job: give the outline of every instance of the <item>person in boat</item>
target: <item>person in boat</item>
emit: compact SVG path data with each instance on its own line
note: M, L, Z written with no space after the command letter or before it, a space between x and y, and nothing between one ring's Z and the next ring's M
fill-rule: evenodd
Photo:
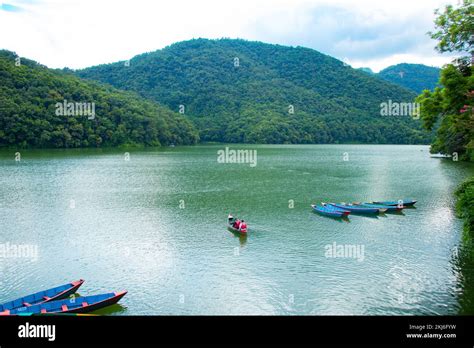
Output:
M231 213L229 213L228 218L228 223L229 225L233 225L234 219L234 218Z
M248 230L247 229L247 223L246 225L245 220L242 220L241 224L240 225L239 230L244 231Z
M239 229L241 224L241 221L237 218L234 223L233 226L234 228Z

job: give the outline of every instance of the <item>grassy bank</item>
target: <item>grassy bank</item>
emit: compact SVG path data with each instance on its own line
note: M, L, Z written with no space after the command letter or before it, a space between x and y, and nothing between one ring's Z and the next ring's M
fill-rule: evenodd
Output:
M469 234L470 237L474 237L474 175L461 184L455 192L457 199L456 212L460 218L464 219L464 227L465 233Z

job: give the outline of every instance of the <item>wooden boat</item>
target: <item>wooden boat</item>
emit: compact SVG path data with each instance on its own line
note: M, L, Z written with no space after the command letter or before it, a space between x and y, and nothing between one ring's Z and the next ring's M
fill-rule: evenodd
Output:
M397 206L380 205L372 203L361 203L355 202L354 205L359 205L357 206L372 208L385 209L385 211L401 211L401 210L406 208L405 206L401 206L395 205Z
M348 204L324 203L324 204L333 206L340 209L347 210L353 213L362 214L376 214L380 212L384 212L387 210L376 208L372 208L356 206L357 205Z
M416 200L401 200L397 201L375 201L371 203L377 204L391 206L402 206L406 207L408 206L412 206L418 201Z
M228 231L229 229L231 232L238 233L243 235L247 235L247 229L240 229L234 228L231 224L227 224Z
M74 313L88 313L116 303L128 292L126 291L119 292L115 292L103 294L80 297L53 301L30 306L7 310L0 312L0 316L5 315L32 315Z
M342 217L350 215L350 211L345 210L341 209L331 206L324 205L320 206L316 205L311 205L312 209L318 213L322 215L333 217Z
M80 280L71 282L66 284L49 289L45 290L10 301L0 305L0 312L8 310L12 310L18 308L31 306L40 304L52 301L63 299L76 292L83 283L85 281L81 279Z

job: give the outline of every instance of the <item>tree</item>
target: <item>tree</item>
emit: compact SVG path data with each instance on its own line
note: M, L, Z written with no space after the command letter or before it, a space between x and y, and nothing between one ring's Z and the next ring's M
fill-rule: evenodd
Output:
M441 72L439 84L443 87L438 87L433 91L425 90L415 99L420 105L420 114L425 128L430 130L438 125L437 134L432 145L431 151L447 154L457 153L460 159L474 161L474 78L472 74L472 63L468 57L460 57L444 67ZM438 30L434 33L430 33L431 37L439 41L436 47L437 51L444 52L473 53L474 13L474 8L472 1L466 0L458 8L448 5L443 12L435 11L438 16L435 21L435 25Z
M474 21L472 18L474 15L474 6L472 0L464 0L462 5L460 7L456 8L451 5L446 6L442 13L439 9L434 12L438 16L435 21L435 26L437 31L429 33L432 38L439 41L436 48L440 53L447 52L470 53L472 58L474 55L473 47L474 43Z

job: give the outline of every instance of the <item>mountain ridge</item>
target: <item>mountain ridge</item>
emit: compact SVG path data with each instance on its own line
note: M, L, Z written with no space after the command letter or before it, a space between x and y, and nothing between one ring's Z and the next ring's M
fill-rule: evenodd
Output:
M419 122L407 118L380 118L380 104L387 101L411 102L417 94L397 85L371 76L346 66L343 62L309 48L274 45L239 39L194 39L176 43L159 50L138 55L130 59L128 67L125 61L101 65L75 71L77 76L110 84L118 88L131 90L147 98L165 105L175 111L184 108L184 114L197 125L203 141L266 143L327 143L350 142L383 143L428 143L431 136L421 129Z
M382 70L375 75L383 79L414 91L419 95L424 89L433 90L438 85L441 69L436 67L427 66L422 64L402 63L390 66Z

